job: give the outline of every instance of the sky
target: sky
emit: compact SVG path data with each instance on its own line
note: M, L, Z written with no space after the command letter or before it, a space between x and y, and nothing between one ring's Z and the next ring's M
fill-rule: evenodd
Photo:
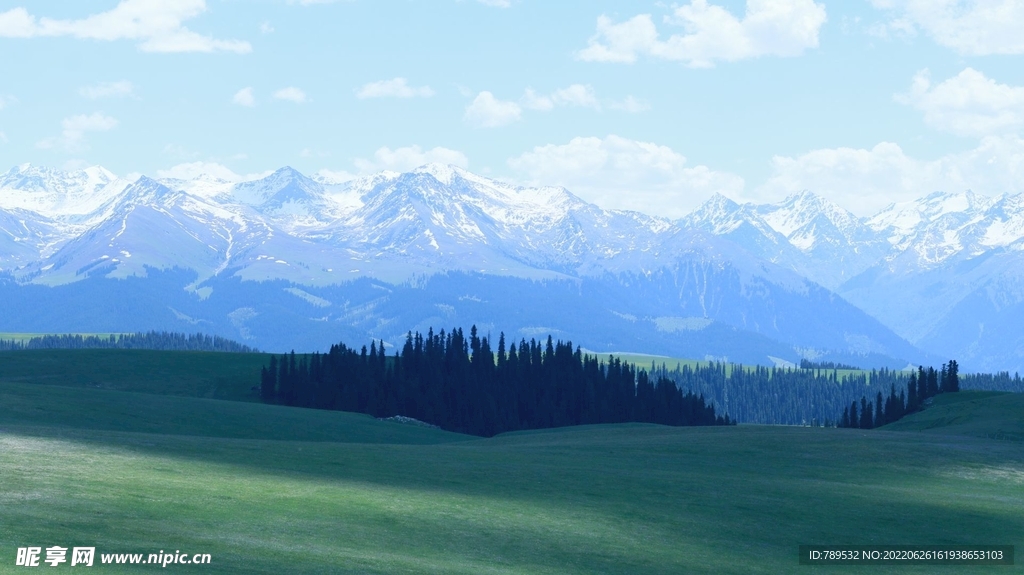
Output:
M248 177L289 165L307 174L321 172L339 180L381 170L408 170L429 161L453 164L485 176L524 185L557 185L601 206L680 218L717 192L739 202L774 202L808 189L862 216L936 191L993 195L1024 192L1024 3L1017 0L692 0L678 3L596 0L153 0L34 2L0 0L0 170L26 162L69 170L99 164L119 175Z

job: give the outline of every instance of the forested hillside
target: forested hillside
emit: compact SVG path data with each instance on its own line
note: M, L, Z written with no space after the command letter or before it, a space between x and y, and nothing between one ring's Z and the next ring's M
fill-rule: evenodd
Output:
M76 334L44 335L33 337L25 341L14 339L0 339L0 351L35 349L138 349L172 351L208 351L242 353L252 353L258 350L223 337L206 335L201 333L190 334L161 331L151 331L123 334L112 334L106 337Z

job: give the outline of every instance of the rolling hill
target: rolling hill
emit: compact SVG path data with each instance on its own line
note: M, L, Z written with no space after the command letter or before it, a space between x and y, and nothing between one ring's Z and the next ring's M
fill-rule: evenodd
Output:
M0 561L13 566L15 547L35 544L96 547L96 565L110 572L137 572L139 565L101 564L103 556L139 554L142 560L163 550L211 554L205 573L776 573L797 571L797 545L814 543L889 542L933 544L1020 544L1024 539L1024 503L1018 489L1024 461L1018 442L926 432L760 426L675 428L647 425L588 426L516 433L483 440L338 412L323 412L228 401L10 381L0 383L0 472L5 529L0 532ZM877 566L873 573L906 573L905 566ZM929 573L957 573L964 567L932 568ZM859 573L863 568L838 566L829 571Z

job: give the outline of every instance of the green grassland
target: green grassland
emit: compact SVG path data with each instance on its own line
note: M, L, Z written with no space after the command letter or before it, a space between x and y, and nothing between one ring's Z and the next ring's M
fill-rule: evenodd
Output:
M904 418L885 427L890 430L919 431L947 435L952 434L1024 442L1024 394L1000 392L974 391L963 391L952 394L941 394L932 399L927 409Z
M260 369L269 362L269 355L254 353L250 354L182 351L170 352L146 350L86 349L74 350L47 349L0 352L0 382L25 382L139 392L168 395L211 398L246 401L259 401L258 393L251 389L260 381Z
M154 553L165 550L212 554L211 566L168 566L169 570L209 573L866 573L1020 573L1021 567L813 567L796 565L798 544L1024 544L1024 450L1021 443L991 434L1024 416L1018 396L961 394L958 402L939 396L932 407L901 422L911 431L830 429L769 426L678 428L638 424L582 427L515 433L483 439L377 420L364 416L204 398L244 396L264 357L158 351L149 356L127 352L123 374L114 363L88 374L66 364L84 357L52 355L48 361L0 355L0 572L22 572L13 561L17 546L96 546L97 552ZM182 372L201 373L202 354L226 363L182 384ZM134 573L157 567L96 565L96 571ZM1003 414L989 429L984 411Z

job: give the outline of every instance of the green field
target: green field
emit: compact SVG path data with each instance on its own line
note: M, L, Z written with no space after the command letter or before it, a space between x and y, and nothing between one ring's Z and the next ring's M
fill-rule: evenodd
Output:
M889 425L886 429L961 435L1024 442L1024 394L999 392L963 391L955 394L943 394L933 398L932 403L927 409Z
M169 352L146 350L83 349L79 350L32 350L0 352L0 382L26 382L150 393L157 394L248 401L259 401L258 393L251 388L259 383L260 369L269 363L269 355L203 352Z
M249 389L209 381L231 381L229 368L187 384L173 384L173 373L195 370L203 354L158 352L148 360L132 352L125 359L134 376L122 375L110 364L100 388L72 376L68 382L51 377L62 358L55 355L40 380L10 367L11 355L0 355L0 572L16 572L15 549L24 546L95 546L98 553L157 553L161 550L212 554L210 566L168 565L167 570L209 573L954 573L1020 573L1021 567L812 567L796 565L798 544L1013 544L1024 550L1024 443L1008 434L1024 415L1019 395L965 394L952 398L939 397L932 408L892 425L913 431L824 429L772 426L673 428L651 425L590 426L509 434L486 440L360 416L204 398ZM159 568L151 565L96 565L96 571L132 573ZM225 354L207 354L245 370L261 362ZM162 385L146 379L146 360L165 378ZM171 395L154 394L166 383Z

